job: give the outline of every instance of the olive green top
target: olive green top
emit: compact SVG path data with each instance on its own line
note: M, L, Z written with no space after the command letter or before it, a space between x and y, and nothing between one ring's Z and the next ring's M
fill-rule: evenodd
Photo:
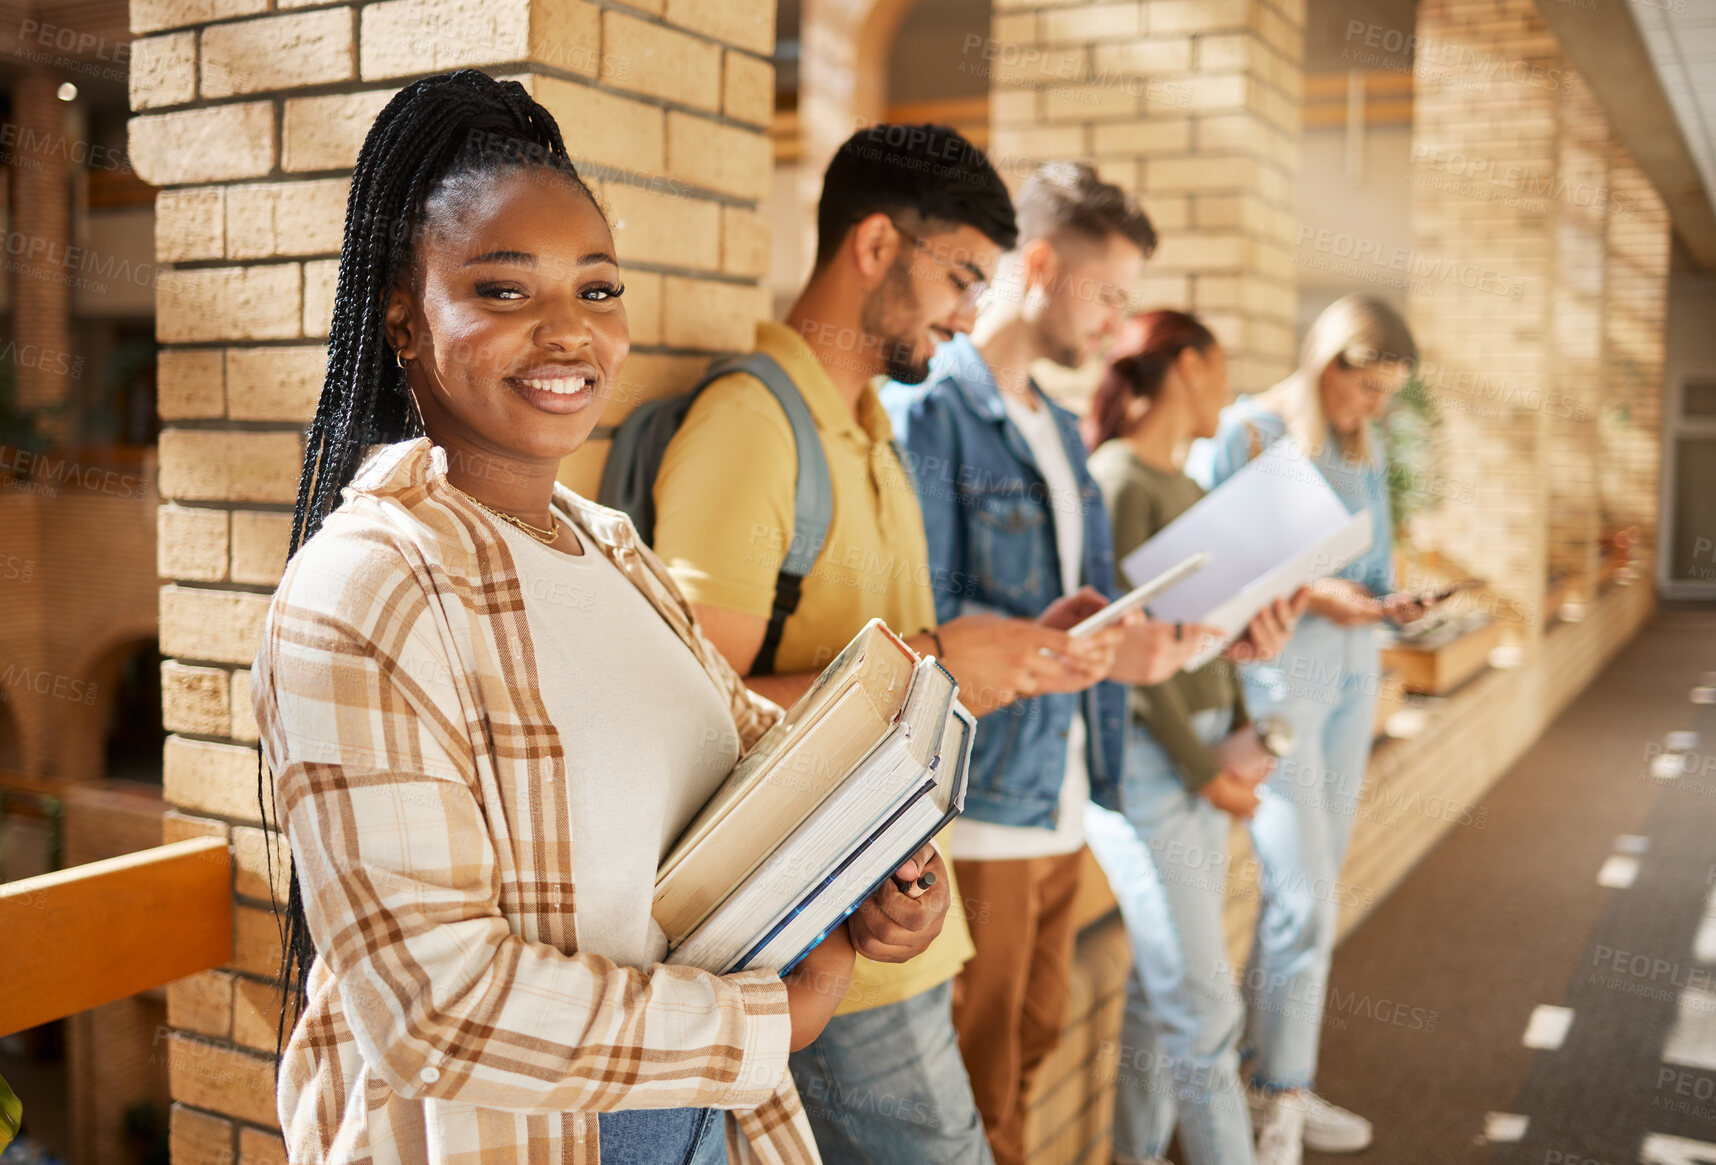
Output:
M1178 775L1190 791L1199 789L1222 768L1190 723L1192 714L1202 710L1232 708L1234 730L1250 722L1237 669L1231 661L1219 657L1193 672L1181 672L1158 685L1132 687L1130 701L1133 717L1144 724L1172 761ZM1087 466L1101 491L1113 526L1115 559L1117 563L1182 514L1203 496L1203 491L1190 477L1157 469L1140 460L1124 440L1107 441L1090 456Z

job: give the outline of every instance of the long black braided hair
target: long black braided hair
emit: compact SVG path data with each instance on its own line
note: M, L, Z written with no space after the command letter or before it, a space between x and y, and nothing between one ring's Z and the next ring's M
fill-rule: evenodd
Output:
M287 554L288 560L322 525L355 474L367 446L419 437L423 429L403 371L384 335L385 307L397 280L410 274L414 243L424 225L429 201L502 168L539 167L558 173L597 202L571 162L554 118L515 81L498 81L473 68L417 80L397 93L379 114L359 152L350 189L328 347L327 371L314 419L308 429ZM290 1027L307 1003L308 974L316 952L306 921L302 891L288 850L289 893L281 926L283 1001L277 1031L277 1056ZM276 820L272 789L259 747L258 796L265 822Z

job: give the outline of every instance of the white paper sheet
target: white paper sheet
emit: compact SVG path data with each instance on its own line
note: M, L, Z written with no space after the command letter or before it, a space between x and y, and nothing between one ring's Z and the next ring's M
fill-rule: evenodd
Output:
M1199 549L1210 552L1211 563L1192 577L1151 600L1147 609L1158 619L1209 624L1221 628L1225 637L1186 664L1188 671L1204 665L1241 634L1258 611L1306 583L1332 575L1366 551L1372 542L1372 520L1367 509L1351 515L1312 461L1290 437L1282 437L1121 562L1123 574L1138 586Z

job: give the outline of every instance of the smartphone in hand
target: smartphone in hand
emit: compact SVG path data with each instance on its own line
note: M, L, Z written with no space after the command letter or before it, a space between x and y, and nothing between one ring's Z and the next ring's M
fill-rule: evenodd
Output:
M1198 551L1139 587L1120 597L1068 630L1071 637L1080 637L1103 629L1208 565L1212 558L1207 551Z

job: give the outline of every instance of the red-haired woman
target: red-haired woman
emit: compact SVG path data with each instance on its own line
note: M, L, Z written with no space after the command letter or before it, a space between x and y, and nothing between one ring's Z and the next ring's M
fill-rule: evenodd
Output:
M1131 692L1120 813L1089 805L1086 812L1087 842L1118 896L1134 953L1124 1024L1115 1121L1115 1161L1148 1162L1162 1159L1177 1120L1188 1165L1246 1165L1253 1160L1250 1118L1237 1074L1243 1008L1227 974L1223 921L1227 840L1232 815L1247 819L1258 805L1258 787L1274 762L1251 726L1235 664L1221 657L1201 668ZM1189 314L1156 310L1135 319L1122 337L1084 423L1091 473L1101 490L1114 528L1114 554L1118 562L1193 505L1204 493L1180 468L1192 439L1213 436L1230 397L1224 352L1208 329Z

